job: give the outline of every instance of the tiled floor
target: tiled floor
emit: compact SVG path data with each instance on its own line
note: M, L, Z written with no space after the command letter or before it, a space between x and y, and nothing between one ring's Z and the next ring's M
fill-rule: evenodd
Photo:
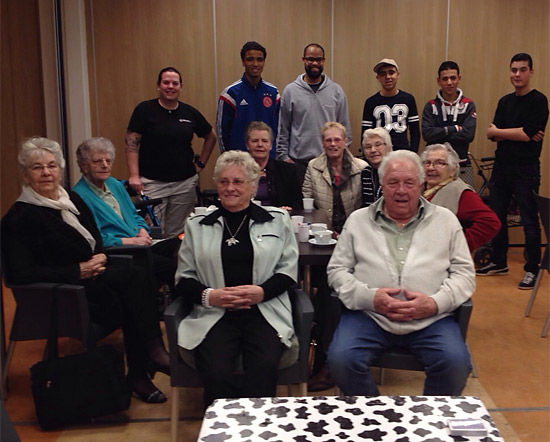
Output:
M550 433L550 339L539 336L549 308L550 294L550 277L545 273L531 317L525 318L523 313L531 292L517 290L515 286L522 276L521 250L513 248L510 252L510 275L494 277L478 277L478 287L473 299L474 309L470 323L468 340L479 377L470 379L465 394L480 396L489 409L499 428L507 441L539 442L548 441ZM169 403L158 405L147 405L133 398L129 412L113 417L114 422L98 422L92 425L53 432L41 432L36 424L30 390L29 367L41 358L43 342L18 343L9 377L10 390L6 402L6 408L22 441L26 442L75 441L169 441ZM201 390L185 389L181 395L181 419L180 424L181 442L195 441L199 432L201 416ZM422 390L423 373L388 371L380 391L384 394L420 394ZM169 379L160 373L154 381L169 395ZM8 320L13 311L13 302L8 291L5 297L5 307Z

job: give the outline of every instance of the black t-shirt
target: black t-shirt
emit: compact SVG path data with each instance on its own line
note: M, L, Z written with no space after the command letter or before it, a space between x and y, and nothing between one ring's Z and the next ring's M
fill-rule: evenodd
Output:
M167 110L160 105L157 99L152 99L141 103L135 108L128 125L128 131L142 134L139 155L139 167L140 175L147 178L167 182L182 181L195 175L196 171L193 161L194 154L191 144L194 134L202 138L207 136L213 128L200 112L191 106L180 101L177 110Z
M506 95L500 99L496 110L493 122L499 129L515 128L522 127L524 132L530 137L534 136L540 130L545 131L545 127L549 116L548 103L546 96L534 89L522 96L518 96L513 93ZM533 164L538 164L540 154L542 147L542 142L536 142L532 140L527 142L508 140L498 141L496 153L496 159L499 163L520 165Z

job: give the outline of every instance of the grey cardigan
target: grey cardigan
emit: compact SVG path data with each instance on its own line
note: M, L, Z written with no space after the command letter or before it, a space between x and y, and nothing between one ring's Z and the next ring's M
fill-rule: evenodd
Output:
M327 269L329 285L334 288L344 305L351 310L363 310L376 321L381 328L395 334L407 334L424 328L442 318L449 315L461 304L470 298L475 288L475 274L474 267L462 228L456 217L447 209L433 205L422 198L422 218L415 230L401 274L399 275L389 252L384 232L375 221L376 211L384 205L384 196L371 206L357 210L348 219L340 236ZM421 319L402 322L394 321L376 312L374 308L374 297L377 289L383 287L401 287L411 291L418 291L432 297L437 304L438 312L433 316Z

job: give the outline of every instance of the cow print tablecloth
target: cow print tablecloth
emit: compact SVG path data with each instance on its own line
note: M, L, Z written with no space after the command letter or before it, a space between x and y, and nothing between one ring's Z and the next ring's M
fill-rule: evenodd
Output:
M499 441L503 439L480 399L476 397L387 396L371 397L320 397L261 398L223 399L215 401L206 411L198 440L202 442L223 442L227 441L252 442L305 442L312 441L335 442L377 441L408 442L467 441L472 440L486 442ZM449 436L448 421L453 418L477 418L485 421L488 434L484 437Z

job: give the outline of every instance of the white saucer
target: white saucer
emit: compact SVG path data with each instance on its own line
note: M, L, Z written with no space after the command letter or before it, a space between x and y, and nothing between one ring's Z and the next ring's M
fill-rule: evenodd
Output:
M314 245L321 246L331 246L337 243L337 240L335 239L330 239L328 243L319 243L313 238L308 240L309 243Z

